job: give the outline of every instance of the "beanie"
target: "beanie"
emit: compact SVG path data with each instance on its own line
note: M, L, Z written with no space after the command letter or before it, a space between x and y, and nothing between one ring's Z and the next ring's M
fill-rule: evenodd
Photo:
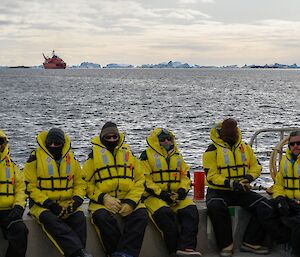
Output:
M226 131L234 129L237 127L237 123L235 119L231 118L229 118L225 119L222 123L221 130Z
M159 134L158 135L158 139L162 139L167 137L171 137L171 135L169 131L167 130L169 129L163 128Z
M61 129L57 128L51 128L48 133L45 141L46 145L48 145L54 142L57 144L64 144L65 140L64 137L64 133Z
M100 140L101 139L107 135L110 134L114 134L119 136L119 131L116 124L112 122L106 122L103 126L101 130L100 136Z

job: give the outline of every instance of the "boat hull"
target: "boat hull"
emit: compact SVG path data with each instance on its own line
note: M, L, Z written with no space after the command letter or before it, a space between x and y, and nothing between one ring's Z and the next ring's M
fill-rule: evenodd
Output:
M44 68L47 69L65 69L66 67L66 63L43 63Z

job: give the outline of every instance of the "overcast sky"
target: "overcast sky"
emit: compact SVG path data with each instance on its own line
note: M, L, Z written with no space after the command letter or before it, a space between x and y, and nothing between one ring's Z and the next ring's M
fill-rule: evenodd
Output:
M88 61L105 65L109 63L127 63L135 65L150 63L157 63L170 60L202 65L261 64L271 64L276 62L289 64L296 63L300 66L300 0L122 0L1 0L0 9L0 65L40 65L43 61L42 52L50 56L52 49L70 65Z

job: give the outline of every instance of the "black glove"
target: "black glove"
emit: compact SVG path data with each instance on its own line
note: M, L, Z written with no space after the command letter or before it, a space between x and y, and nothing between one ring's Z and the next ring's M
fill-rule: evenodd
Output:
M170 205L174 203L173 199L171 197L171 193L165 191L161 191L160 196L159 194L159 198L163 200L168 204Z
M82 205L83 201L83 199L78 196L75 196L71 199L73 199L73 201L67 208L67 213L70 214L74 212L78 209L78 207Z
M57 203L49 199L48 199L43 203L45 204L43 204L45 208L49 209L52 213L58 216L60 216L62 214L63 208Z
M177 191L178 196L178 200L184 200L185 199L187 195L187 191L183 188L179 188Z
M248 180L249 184L250 183L254 181L253 177L249 174L247 174L243 177Z
M19 205L15 205L11 210L8 215L8 218L9 222L15 221L17 220L21 220L24 212L24 208Z
M283 196L279 196L274 200L276 200L278 212L283 216L288 216L290 211L289 209L290 209L288 204L286 200Z
M233 191L238 191L242 192L243 190L243 192L250 191L250 185L248 180L247 179L243 179L239 181L238 180L234 180L232 185Z

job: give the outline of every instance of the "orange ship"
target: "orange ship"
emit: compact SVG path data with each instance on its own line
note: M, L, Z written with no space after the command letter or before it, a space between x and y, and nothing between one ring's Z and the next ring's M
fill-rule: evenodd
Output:
M55 56L55 52L53 49L52 54L52 58L48 57L45 56L43 52L44 59L45 57L45 63L44 61L43 65L45 69L65 69L66 67L66 63L60 58L56 55Z

